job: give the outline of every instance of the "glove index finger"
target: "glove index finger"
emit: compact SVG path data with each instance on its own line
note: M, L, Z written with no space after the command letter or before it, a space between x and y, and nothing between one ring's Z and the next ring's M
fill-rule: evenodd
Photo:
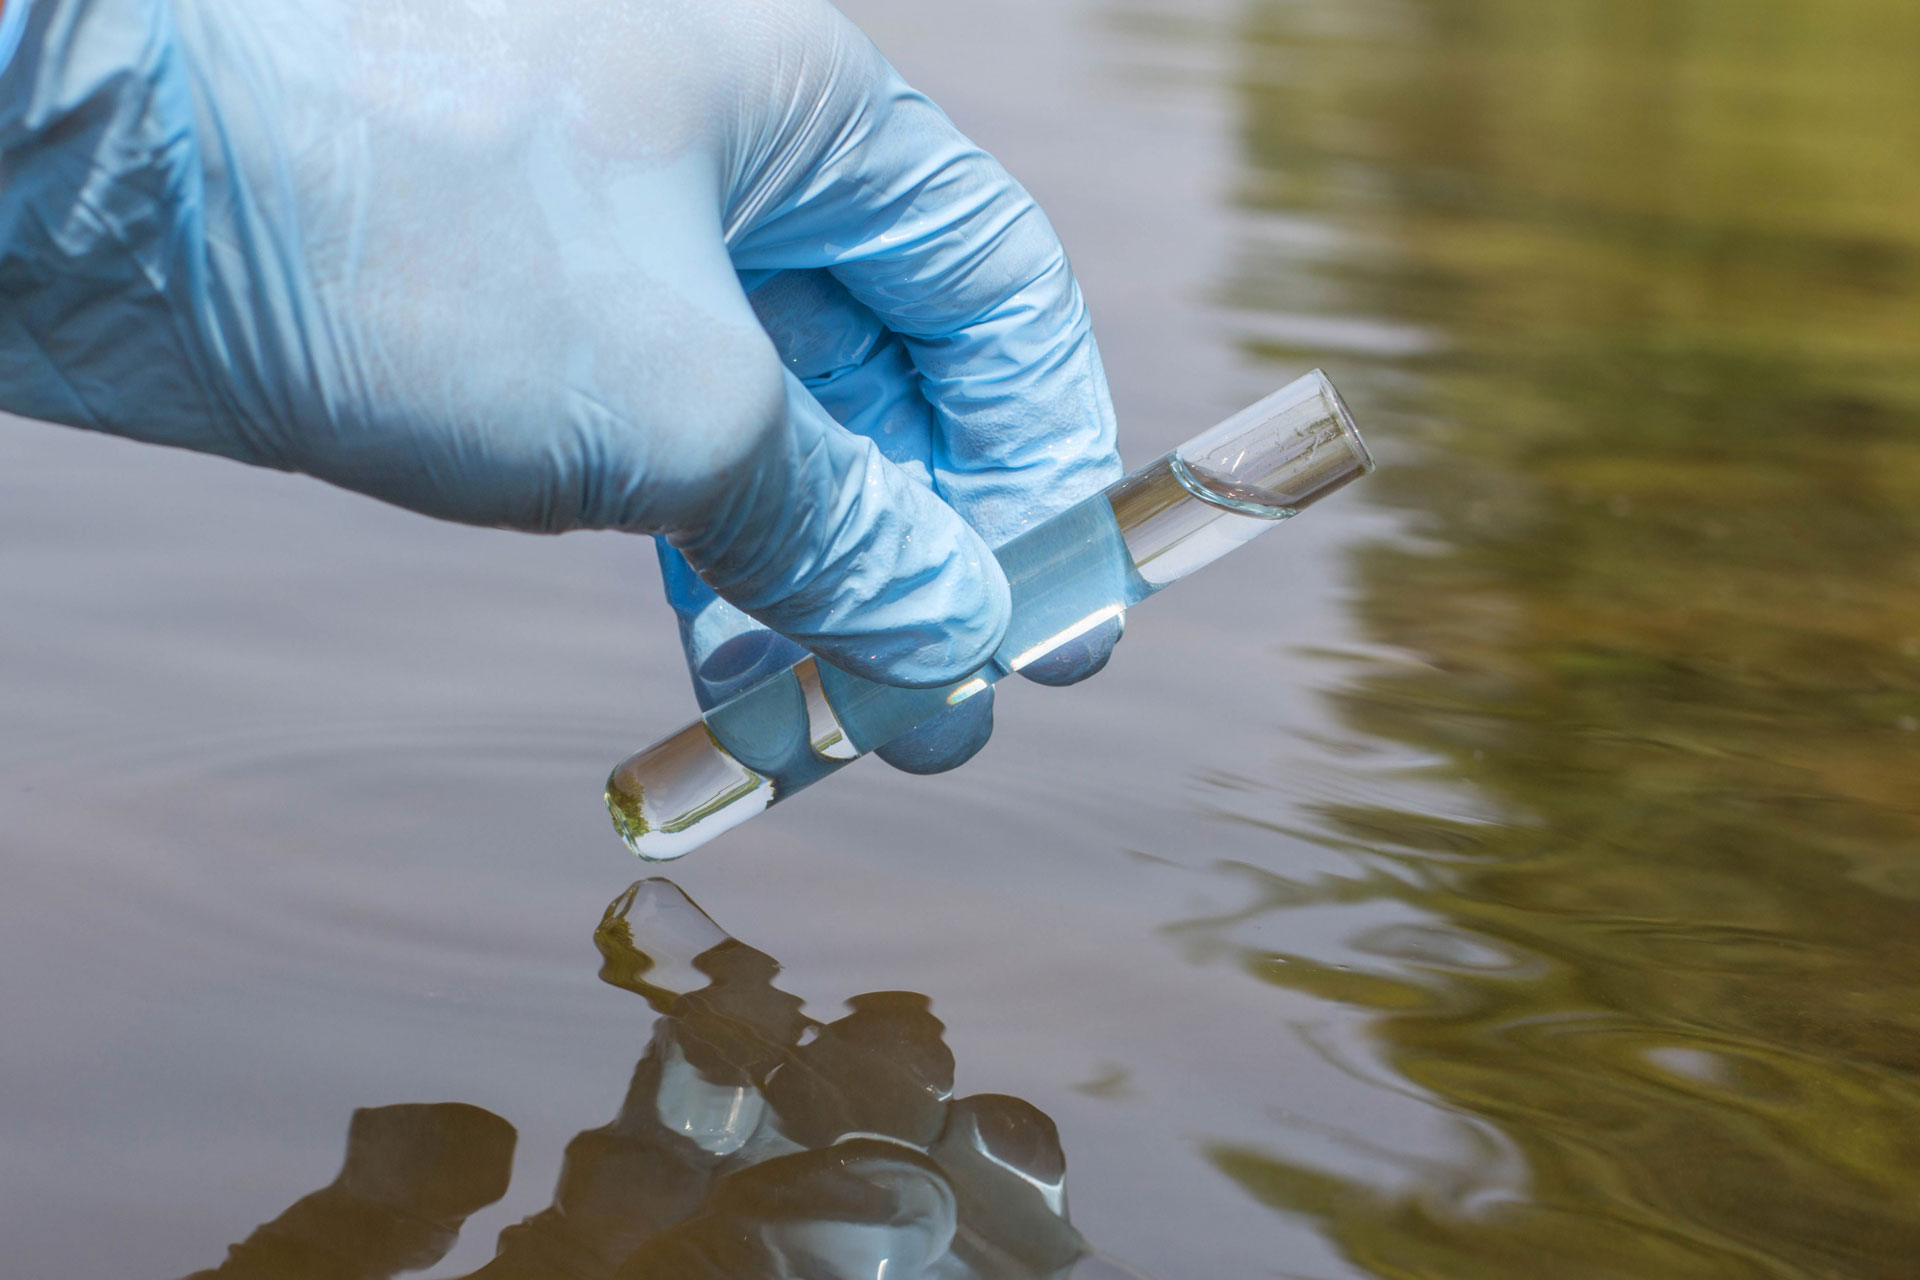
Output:
M790 113L808 123L783 144L789 154L768 170L801 176L781 191L754 190L737 203L729 250L740 267L825 267L906 342L937 421L933 469L937 489L994 545L1110 483L1120 474L1113 409L1086 307L1059 239L1032 197L990 156L963 136L940 110L909 86L851 24L834 13L831 49L796 91L818 94L817 108Z

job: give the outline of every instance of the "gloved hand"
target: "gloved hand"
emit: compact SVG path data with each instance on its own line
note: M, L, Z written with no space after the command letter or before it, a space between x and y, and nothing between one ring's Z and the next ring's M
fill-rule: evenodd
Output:
M748 616L852 672L893 683L935 686L980 666L1005 630L1008 590L987 548L1116 477L1111 408L1082 302L1054 234L1024 191L897 76L854 27L821 0L553 0L525 6L430 0L33 0L5 0L0 32L25 20L18 51L0 74L0 406L21 414L306 473L440 518L550 532L586 527L658 534L702 697L710 698L780 647L747 631ZM950 763L985 736L979 724L924 742L918 765ZM1110 634L1053 673L1066 679L1100 665Z

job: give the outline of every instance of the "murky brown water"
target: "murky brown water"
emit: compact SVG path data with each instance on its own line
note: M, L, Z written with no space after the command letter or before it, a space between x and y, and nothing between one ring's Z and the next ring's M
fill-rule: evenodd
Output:
M1317 362L1346 390L1382 461L1374 479L1140 610L1111 672L1080 691L1012 690L994 747L958 776L916 781L863 764L674 869L674 878L827 1026L893 1017L890 1062L951 1063L956 1098L997 1097L1013 1133L1059 1131L1075 1228L1104 1253L1158 1277L1910 1277L1920 1248L1920 345L1920 9L1892 0L1123 0L850 5L906 70L1036 189L1063 231L1092 299L1135 463ZM604 769L691 706L644 548L619 538L530 539L434 525L304 482L56 430L6 423L0 459L0 1255L6 1277L173 1276L195 1271L335 1177L353 1112L361 1150L403 1150L430 1129L466 1172L432 1210L469 1215L429 1275L469 1275L553 1206L564 1151L620 1129L656 1037L655 1011L599 980L601 910L636 874L597 806ZM660 1165L601 1177L616 1210Z

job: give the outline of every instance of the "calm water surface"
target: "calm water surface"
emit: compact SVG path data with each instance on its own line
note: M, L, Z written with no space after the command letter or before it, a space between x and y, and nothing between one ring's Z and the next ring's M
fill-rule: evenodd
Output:
M1075 1228L1104 1254L1156 1277L1911 1277L1920 1244L1920 348L1920 10L1895 0L1142 0L938 5L849 5L905 70L1033 187L1063 230L1093 304L1135 464L1316 363L1341 383L1381 457L1378 476L1139 611L1110 673L1079 691L1010 690L993 747L958 776L918 781L863 764L674 869L675 879L824 1027L887 1025L888 1060L993 1105L1037 1169L1057 1128ZM355 1152L404 1150L429 1129L467 1174L434 1207L465 1224L428 1275L467 1276L544 1211L625 1117L686 1009L603 983L604 909L636 874L597 806L604 769L692 707L645 546L614 536L542 540L435 525L308 482L28 424L3 424L0 457L0 1241L8 1277L182 1276L333 1180L357 1108L360 1119ZM660 1165L597 1182L616 1207ZM658 920L633 922L631 947L673 952Z

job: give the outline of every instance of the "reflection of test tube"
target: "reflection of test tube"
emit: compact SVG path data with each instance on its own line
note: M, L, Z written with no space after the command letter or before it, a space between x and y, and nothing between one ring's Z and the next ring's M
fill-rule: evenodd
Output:
M864 680L810 656L712 709L701 720L629 758L612 772L605 796L616 827L636 854L651 861L676 858L1058 648L1123 615L1125 610L1372 469L1373 462L1334 386L1316 370L995 551L1012 590L1012 625L989 663L964 681L933 689L907 689Z

